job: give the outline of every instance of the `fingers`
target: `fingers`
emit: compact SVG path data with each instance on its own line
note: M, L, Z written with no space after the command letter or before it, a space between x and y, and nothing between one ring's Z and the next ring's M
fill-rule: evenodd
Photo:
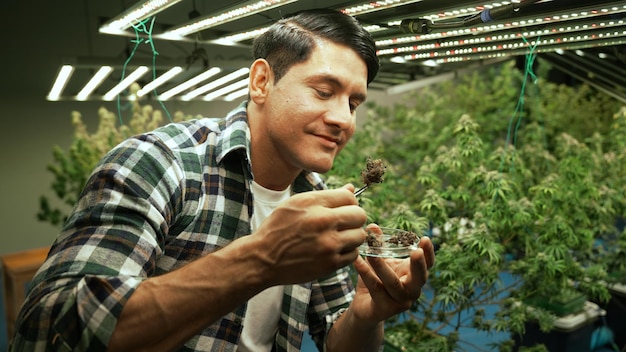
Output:
M433 245L429 238L425 237L420 240L420 247L410 253L410 258L404 259L387 259L372 257L368 257L366 262L364 259L363 262L367 267L358 272L374 298L377 291L382 291L392 299L400 304L420 298L421 290L427 281L428 275L428 271L434 264L435 258Z
M369 294L374 294L378 290L383 288L382 283L376 274L371 267L362 256L358 256L353 264L355 269L358 273L362 281L371 293Z
M339 253L346 253L351 252L354 254L358 254L358 247L364 242L365 238L365 231L360 227L356 228L353 228L340 231L336 233L337 238L335 239L336 243L340 243L340 248ZM354 260L354 258L351 259Z
M332 209L328 212L326 218L323 218L319 221L325 221L329 225L334 224L335 229L340 230L359 228L364 233L363 226L367 220L367 215L364 209L355 205L348 206L345 206Z
M430 238L426 236L422 236L424 237L420 238L419 246L423 251L426 262L426 265L428 269L432 268L434 266L435 262L435 257L434 246Z
M422 287L424 286L428 277L428 267L426 258L424 254L424 251L421 247L411 253L410 260L410 278L407 282L407 286L409 286L409 290L416 292L418 297Z
M341 187L342 189L346 189L352 193L354 193L355 189L354 185L349 183L350 184L346 184Z
M380 281L380 286L384 288L385 293L398 303L415 300L421 294L421 288L425 282L425 280L414 280L417 278L412 276L414 271L410 270L411 276L400 266L395 270L389 265L388 261L382 258L372 257L368 257L367 261ZM406 258L403 262L409 262ZM411 267L413 266L412 259L411 261ZM413 251L414 252L420 251L419 250Z
M383 233L382 229L379 226L379 225L372 223L371 223L366 226L366 230L371 232L375 234L382 235Z
M305 192L297 195L294 197L310 197L308 201L330 208L334 208L349 205L358 205L358 201L354 194L354 187L351 185L347 185L340 188L311 192Z

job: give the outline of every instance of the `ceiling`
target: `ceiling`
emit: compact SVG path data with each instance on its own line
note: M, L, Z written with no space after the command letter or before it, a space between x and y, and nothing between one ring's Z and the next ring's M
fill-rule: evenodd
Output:
M377 41L382 70L369 88L393 94L453 76L460 71L471 70L515 57L522 59L531 52L548 61L571 83L584 81L626 103L626 2L601 0L594 1L566 0L509 2L505 1L399 0L374 1L302 0L280 4L281 0L221 1L180 0L146 20L136 29L130 28L115 34L103 33L105 26L130 9L148 1L120 1L83 0L70 2L77 6L63 12L55 8L58 17L55 25L37 29L39 34L52 43L60 42L53 49L63 57L47 56L46 72L37 77L47 94L62 64L72 64L75 68L59 100L74 100L77 93L101 65L110 65L114 70L103 83L96 88L89 100L99 100L114 85L140 65L145 65L151 69L137 81L143 86L174 66L181 66L182 72L156 89L162 93L211 67L221 67L221 72L169 98L182 99L183 94L250 64L250 38L224 44L230 36L264 28L283 16L303 9L324 7L343 10L353 15L369 29ZM271 8L208 28L176 39L165 39L170 31L190 22L211 21L259 3L275 5ZM66 24L74 27L62 33L80 33L81 40L71 40L72 36L54 35ZM206 91L190 99L203 99ZM21 7L17 0L7 0ZM18 17L7 20L19 21ZM225 95L214 98L224 99Z

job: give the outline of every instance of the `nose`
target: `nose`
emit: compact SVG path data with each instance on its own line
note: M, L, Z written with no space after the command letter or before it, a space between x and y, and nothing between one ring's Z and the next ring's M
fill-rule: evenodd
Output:
M326 114L325 120L327 124L335 126L342 130L350 129L354 126L355 122L356 114L350 107L349 100L339 99L333 106Z

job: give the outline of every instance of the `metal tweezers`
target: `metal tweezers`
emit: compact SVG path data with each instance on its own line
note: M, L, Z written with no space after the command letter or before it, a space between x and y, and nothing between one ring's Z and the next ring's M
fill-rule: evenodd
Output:
M356 190L354 194L356 198L357 197L360 196L369 186L370 185L366 185L360 188L361 189Z

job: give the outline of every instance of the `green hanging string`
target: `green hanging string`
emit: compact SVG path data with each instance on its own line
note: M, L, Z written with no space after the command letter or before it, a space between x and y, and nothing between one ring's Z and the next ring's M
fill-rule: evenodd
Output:
M529 80L533 83L537 83L537 77L533 70L533 66L536 58L535 50L539 43L539 36L535 41L534 45L530 45L526 38L522 37L524 41L529 47L529 51L525 57L525 62L524 77L520 91L518 101L513 114L510 119L508 125L504 151L501 160L500 171L503 167L509 144L511 144L515 147L517 147L517 143L518 131L522 121L522 117L525 100L526 85ZM514 165L513 162L510 166L510 171L514 171Z
M133 49L124 63L120 82L124 79L127 67L133 57L139 46L143 43L150 45L152 54L152 73L153 81L156 77L156 58L158 54L154 45L154 42L152 38L152 33L155 17L149 17L132 26L135 32L135 39L131 40L134 45ZM121 111L122 111L121 102L121 94L117 94L117 107L120 126L124 124ZM154 92L155 96L166 114L170 122L173 121L171 116L168 110L160 99L158 99L158 95L155 88ZM140 33L145 33L148 38L144 40L140 35ZM151 23L149 27L146 26L147 22Z

